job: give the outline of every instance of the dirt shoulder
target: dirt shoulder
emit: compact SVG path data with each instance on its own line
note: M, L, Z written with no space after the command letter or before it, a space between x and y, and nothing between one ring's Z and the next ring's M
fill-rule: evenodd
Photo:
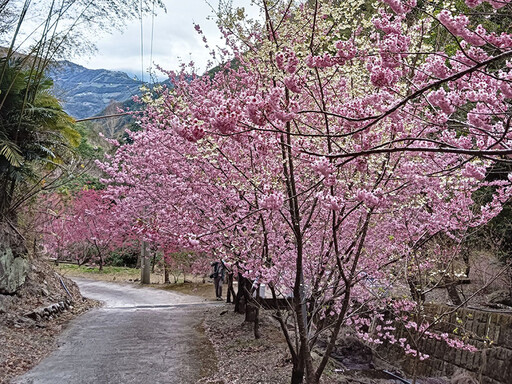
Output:
M207 309L204 324L205 331L215 350L218 363L218 371L209 377L202 380L202 384L226 384L235 383L254 384L258 383L273 384L289 384L291 371L291 364L287 347L278 325L270 319L269 314L265 313L261 316L260 330L262 335L261 339L255 340L253 333L253 325L249 323L244 323L244 316L234 313L232 304Z
M31 264L31 268L25 284L14 296L0 295L0 367L0 383L7 383L14 377L28 371L58 346L56 341L58 336L70 321L84 312L101 304L93 300L83 299L77 286L70 280L64 277L60 277L47 263L35 260ZM46 319L42 318L37 321L27 316L30 312L62 301L68 299L72 301L71 307Z

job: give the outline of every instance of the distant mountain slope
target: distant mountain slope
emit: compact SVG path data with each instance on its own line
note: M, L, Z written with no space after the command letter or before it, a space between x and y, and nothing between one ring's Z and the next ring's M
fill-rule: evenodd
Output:
M122 115L120 116L112 117L101 119L93 120L86 122L86 126L96 132L104 134L107 138L120 139L125 135L125 129L134 130L138 130L138 127L135 123L136 119L131 115ZM123 102L117 102L113 101L103 110L98 114L101 116L110 116L118 113L119 110L128 111L135 111L140 109L140 105L130 99Z
M141 82L131 78L123 72L100 69L97 70L89 69L68 61L62 61L49 72L49 76L54 80L54 93L61 100L64 107L65 111L75 118L83 118L96 115L102 111L109 105L111 101L124 102L139 93Z

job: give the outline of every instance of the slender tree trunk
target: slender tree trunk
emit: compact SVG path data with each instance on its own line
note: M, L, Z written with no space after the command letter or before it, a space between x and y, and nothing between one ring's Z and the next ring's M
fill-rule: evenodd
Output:
M11 206L12 201L12 197L14 193L15 181L6 176L4 180L3 186L0 193L0 220L4 222L4 219L9 219L14 222L14 218L12 212L8 212ZM6 174L10 172L12 167L9 164Z
M233 273L228 273L227 276L227 298L226 302L229 303L233 302L231 301L235 302L235 293L233 285L233 281L234 275Z
M155 273L155 269L156 259L156 252L154 252L152 260L151 271L151 273Z
M417 302L424 302L425 300L425 295L422 291L419 285L418 284L417 285L415 280L409 279L408 282L412 298Z
M142 243L141 250L141 284L150 284L150 259L147 254L147 244L144 240Z
M254 329L254 335L255 339L259 339L261 338L260 327L260 310L259 305L256 304L255 307Z
M302 384L304 379L304 360L299 357L293 363L292 371L291 384Z
M246 309L246 305L245 298L243 294L244 289L245 279L239 271L238 276L238 289L235 301L235 306L234 311L237 313L241 314L245 314Z
M245 278L244 279L243 294L246 305L245 316L245 322L249 322L253 323L256 321L257 311L257 305L254 300L251 296L251 289L252 283L249 279Z
M169 276L169 272L167 263L164 258L163 262L164 270L164 284L170 284Z
M142 268L141 267L142 253L142 249L141 247L141 251L138 255L136 265L136 269ZM142 248L142 244L140 244L141 246Z
M246 322L254 323L256 319L256 315L257 307L252 302L248 301L246 301L245 319L243 320Z
M449 297L453 304L458 306L462 304L462 301L457 290L456 286L457 282L454 280L450 281L447 281L446 286Z

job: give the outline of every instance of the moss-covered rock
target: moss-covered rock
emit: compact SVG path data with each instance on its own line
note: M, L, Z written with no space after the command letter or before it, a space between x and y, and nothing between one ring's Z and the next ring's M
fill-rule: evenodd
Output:
M28 261L22 257L14 257L11 247L4 247L0 245L0 294L13 294L24 284L29 268Z

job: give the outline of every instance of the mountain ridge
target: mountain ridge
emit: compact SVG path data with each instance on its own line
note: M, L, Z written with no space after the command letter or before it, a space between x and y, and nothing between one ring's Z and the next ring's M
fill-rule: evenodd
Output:
M49 71L48 76L53 79L54 85L54 94L61 100L64 110L72 117L79 119L95 116L105 109L111 102L123 102L140 93L141 81L132 78L124 72L101 69L89 69L81 65L65 60L67 61L61 61Z

